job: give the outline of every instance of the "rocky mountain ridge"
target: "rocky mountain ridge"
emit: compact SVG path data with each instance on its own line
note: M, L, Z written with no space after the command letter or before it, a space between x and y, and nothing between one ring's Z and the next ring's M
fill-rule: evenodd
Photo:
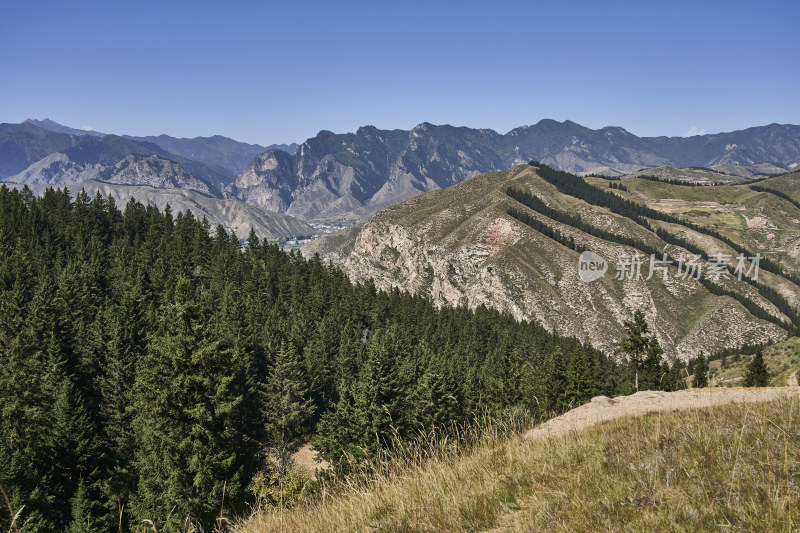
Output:
M22 124L0 124L0 181L17 188L27 186L37 194L42 194L47 187L67 187L73 195L85 187L90 194L101 193L123 203L132 198L164 208L168 202L176 212L190 209L198 216L205 216L214 226L218 223L244 238L252 225L259 236L273 239L306 236L316 233L313 228L289 215L269 212L233 199L223 199L220 189L225 183L223 175L204 163L183 158L169 152L155 144L113 135L89 135L84 132L70 133L71 128L61 127L61 132L43 128L33 120Z
M583 175L594 173L619 176L645 168L669 165L677 167L717 167L731 173L740 167L745 177L757 177L760 164L767 174L788 171L800 165L800 126L775 124L733 132L683 138L673 137L640 138L617 126L593 130L570 121L543 120L534 125L517 128L503 135L492 130L422 124L410 130L380 130L371 126L360 127L356 133L336 134L325 130L300 145L294 154L269 150L259 155L226 190L225 194L251 203L291 214L306 220L362 220L383 208L424 192L449 186L485 172L501 170L536 159L555 168Z
M152 143L136 141L116 135L93 136L54 132L29 123L17 124L0 124L0 181L10 181L20 183L50 183L54 185L65 184L76 180L93 179L99 171L107 167L112 167L131 155L146 157L153 156L172 161L199 180L206 182L217 197L228 180L227 174L201 162L188 159L173 154Z
M219 135L214 135L209 137L179 138L163 134L155 136L137 136L123 135L123 137L137 142L153 144L173 155L205 164L226 175L227 179L223 186L227 184L252 161L254 157L267 150L274 149L282 150L292 153L296 148L298 144L276 144L265 146L240 142L230 138ZM84 135L102 137L108 134L88 129L79 129L65 126L47 118L43 120L27 119L21 124L29 124L53 132L80 136Z
M370 125L359 128L355 133L337 134L325 130L302 144L292 153L279 148L263 151L247 162L261 147L218 137L178 139L167 136L135 138L106 135L101 137L46 121L0 125L0 180L59 184L97 178L103 169L116 165L130 155L155 156L175 162L209 186L204 189L195 179L180 182L213 195L235 198L263 208L286 213L308 221L346 224L364 220L379 210L426 191L444 188L485 172L502 170L533 159L579 174L601 173L612 176L654 167L712 167L723 174L749 179L790 170L800 164L800 126L774 124L735 132L681 138L673 137L640 138L617 126L593 130L570 121L543 120L534 125L517 128L505 134L486 129L421 124L411 130L380 130ZM171 177L156 178L146 176L141 184L170 183ZM40 126L66 131L60 133Z

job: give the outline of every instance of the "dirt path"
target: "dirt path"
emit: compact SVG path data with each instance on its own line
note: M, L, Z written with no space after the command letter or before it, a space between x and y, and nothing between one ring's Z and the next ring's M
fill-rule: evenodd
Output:
M794 371L787 379L787 385L791 387L798 387L798 371Z
M557 437L617 418L641 415L652 412L708 407L721 404L761 402L776 399L783 396L800 394L800 387L796 387L798 378L794 373L794 387L746 388L716 388L694 389L674 392L642 391L629 396L610 398L601 395L588 403L550 420L528 432L525 439L543 439Z

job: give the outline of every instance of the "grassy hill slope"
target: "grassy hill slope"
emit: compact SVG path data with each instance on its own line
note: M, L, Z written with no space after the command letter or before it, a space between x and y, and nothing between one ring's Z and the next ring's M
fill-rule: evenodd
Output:
M764 361L772 378L771 383L775 386L796 386L800 370L800 337L790 337L785 341L763 348ZM716 359L709 362L709 383L715 386L737 386L741 385L747 372L748 365L752 362L753 354L743 354L738 353Z
M259 512L235 529L241 533L272 531L658 531L676 530L715 531L721 528L768 531L793 531L800 523L800 497L795 484L800 463L800 398L797 389L740 390L735 398L724 390L707 389L660 394L682 406L680 398L699 394L713 396L706 404L725 404L701 409L657 411L640 417L619 418L575 432L553 436L505 438L489 431L478 445L459 454L452 452L453 445L441 447L427 460L415 455L394 464L389 472L354 483L341 493L330 494L318 504L287 511ZM655 393L647 392L616 400L621 405L644 399ZM563 415L568 418L579 410L603 409L603 399ZM752 400L761 403L730 403Z
M666 165L653 168L648 168L623 176L621 179L626 181L638 177L645 176L667 181L671 180L684 182L688 184L708 185L715 184L736 184L744 182L748 180L739 176L724 173L705 168L677 168Z

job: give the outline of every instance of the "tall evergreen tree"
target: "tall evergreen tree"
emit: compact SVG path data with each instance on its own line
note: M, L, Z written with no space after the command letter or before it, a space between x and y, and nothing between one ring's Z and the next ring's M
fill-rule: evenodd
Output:
M763 387L769 385L770 375L763 358L763 352L759 348L756 352L748 366L744 382L744 386L749 387Z
M708 387L708 376L709 368L707 360L703 352L701 351L694 364L694 373L693 388L703 388Z
M409 402L415 411L410 418L413 425L421 429L429 431L433 428L446 428L448 424L462 418L463 399L460 399L461 394L457 383L447 362L437 356L426 347L419 347L420 356L427 365L411 393Z
M648 370L653 370L657 365L651 364L659 361L661 351L656 340L647 336L649 329L643 310L637 310L634 314L633 320L624 322L624 327L626 331L626 337L617 343L615 353L627 355L635 373L635 390L639 391L639 374L644 362L649 359ZM653 381L654 377L650 374L647 381Z
M385 335L376 333L367 342L365 363L357 379L341 385L340 401L331 412L320 421L315 445L327 460L342 464L342 460L350 458L360 461L371 458L390 442L396 432L405 430L403 399L397 380L397 370L394 359L389 351Z
M566 389L565 394L567 402L579 404L591 398L594 394L596 385L593 381L592 370L590 360L585 352L580 347L576 347L573 351L567 368L566 381Z
M313 404L310 400L299 357L295 348L290 344L282 343L266 385L263 411L266 421L265 427L266 447L275 460L282 495L282 485L291 454L297 451L309 433L307 424L313 413Z
M242 395L238 364L232 345L225 340L209 339L192 298L191 280L182 277L175 288L174 304L167 309L158 334L149 342L148 352L140 361L136 381L136 429L138 437L136 459L139 476L138 492L134 501L134 508L138 519L149 519L167 529L175 528L189 518L210 530L225 500L229 508L241 510L246 495L248 452L245 439L234 422L241 407Z

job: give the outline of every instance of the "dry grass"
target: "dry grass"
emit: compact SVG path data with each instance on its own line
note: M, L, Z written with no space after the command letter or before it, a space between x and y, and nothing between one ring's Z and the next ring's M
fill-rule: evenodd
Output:
M315 505L281 513L258 513L235 528L242 533L275 531L473 531L495 529L505 531L698 531L724 530L793 531L800 527L800 399L794 397L763 403L730 405L694 410L654 413L638 418L617 419L578 433L556 438L531 440L504 437L501 431L488 432L483 441L468 453L453 453L440 444L431 445L426 453L410 454L387 470L325 497Z

